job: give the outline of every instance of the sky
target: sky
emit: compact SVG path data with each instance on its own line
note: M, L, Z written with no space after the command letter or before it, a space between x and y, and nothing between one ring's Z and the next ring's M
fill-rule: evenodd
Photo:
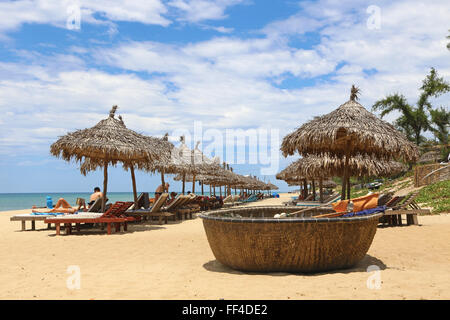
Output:
M330 112L348 100L351 85L355 84L361 88L360 103L369 110L375 101L395 92L403 93L412 104L416 102L422 80L433 66L443 78L450 79L450 53L446 48L449 31L450 4L448 0L436 1L345 1L200 0L90 1L64 0L0 1L0 193L17 192L86 192L103 182L103 172L92 172L85 177L79 174L79 164L66 162L50 155L50 145L60 136L72 131L91 127L107 116L112 105L117 105L127 127L140 133L160 137L167 132L176 146L180 135L184 133L191 148L199 138L194 136L194 128L201 126L203 133L200 146L207 154L226 157L228 153L210 147L214 136L223 140L223 149L246 152L248 156L240 163L230 162L236 172L255 175L278 185L281 190L289 190L286 184L273 177L297 157L284 158L279 151L279 144L284 136L315 116ZM131 191L130 175L120 167L110 169L109 191ZM161 178L139 171L136 175L138 191L154 191ZM433 102L437 105L449 106L449 94ZM249 139L233 139L233 129L249 135ZM169 179L173 190L180 190L180 184ZM397 115L393 114L384 119L392 122ZM254 134L268 131L271 135L260 134L253 140ZM261 156L261 149L269 155Z

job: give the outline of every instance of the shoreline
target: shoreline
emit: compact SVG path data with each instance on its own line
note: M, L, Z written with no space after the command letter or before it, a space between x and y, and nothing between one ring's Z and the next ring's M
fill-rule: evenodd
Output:
M108 236L105 232L87 230L68 236L55 237L55 229L48 230L43 222L36 222L36 231L20 231L20 222L9 222L9 217L25 210L0 212L0 234L2 238L0 253L0 299L217 299L426 299L450 299L450 280L447 273L450 263L450 214L419 216L419 226L378 228L373 242L365 258L353 268L314 274L268 273L249 273L233 270L217 262L210 249L201 219L185 220L162 225L151 223L129 224L129 232L114 233ZM380 269L381 290L367 288L367 280L375 272L367 272L367 268L374 265ZM72 266L80 268L81 289L68 289L67 284ZM271 205L276 202L280 204L289 193L277 198L263 200L252 205Z
M15 211L29 210L31 213L31 206L34 205L41 206L45 206L45 200L44 198L34 201L30 202L30 206L23 208L16 208L8 209L10 208L3 209L1 205L5 206L5 203L2 203L7 195L39 195L52 194L50 193L0 193L1 197L3 194L3 201L0 197L0 214L4 212ZM133 192L109 192L108 195L111 203L118 201L133 201ZM58 193L52 193L59 195L72 195L69 197L62 197L67 198L68 202L74 206L75 204L76 196L83 194L85 199L88 199L91 193L77 193L79 192L67 193L60 192ZM284 192L281 193L275 192L281 194L287 194L294 195L294 193ZM154 192L149 192L150 197L154 197ZM56 203L57 198L53 198L53 202ZM201 195L201 192L196 192L197 195ZM176 193L181 195L181 192ZM220 194L216 193L217 197ZM209 196L207 193L205 196ZM18 198L17 201L21 201Z

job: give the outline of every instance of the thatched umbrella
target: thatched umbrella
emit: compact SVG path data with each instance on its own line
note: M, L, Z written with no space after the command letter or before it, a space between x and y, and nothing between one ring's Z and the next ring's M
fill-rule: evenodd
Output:
M405 165L395 161L379 160L358 154L347 159L347 169L345 160L339 157L328 154L319 155L310 155L300 159L292 163L278 174L276 177L282 180L292 181L304 179L312 180L319 179L320 197L322 201L323 195L323 180L329 177L336 176L341 176L347 171L349 176L391 176L407 169ZM347 188L351 187L348 183Z
M296 152L302 155L329 153L344 158L343 186L342 199L349 198L350 194L346 189L349 176L348 165L349 158L355 154L368 155L380 159L395 159L400 158L406 161L415 161L418 156L418 147L408 140L404 134L396 130L394 126L376 117L357 102L359 89L352 85L350 100L345 103L330 113L316 118L304 124L292 133L284 137L281 148L284 156L292 155Z
M297 160L291 164L278 175L284 175L288 178L291 176L302 176L310 179L317 178L324 178L336 176L342 176L346 168L345 166L347 161L347 169L350 176L390 176L406 170L407 168L404 164L394 161L380 160L359 154L350 157L346 160L339 157L328 154L324 154L320 155L310 155Z
M162 182L164 186L164 174L179 174L182 182L182 193L185 193L186 176L190 175L194 178L191 180L193 183L193 192L195 192L195 175L206 174L215 170L220 166L216 159L210 159L203 154L198 148L199 142L196 145L195 150L190 150L185 141L185 137L181 135L180 140L181 144L177 147L173 147L170 157L161 161L154 161L144 164L143 169L153 173L157 171L161 172ZM167 133L164 139L168 139Z
M88 129L79 130L67 134L59 138L56 142L51 145L50 150L53 155L68 161L74 160L81 163L85 160L82 170L94 170L98 167L104 167L104 174L102 211L104 210L107 193L108 171L108 165L116 165L119 161L127 167L131 169L134 196L136 202L136 187L134 173L134 166L153 161L161 160L161 158L170 153L169 145L164 144L161 139L146 137L127 128L124 123L120 115L116 120L115 115L118 106L113 106L107 119L102 120L93 127Z
M440 161L442 156L440 152L441 151L435 150L431 150L433 151L429 151L421 155L418 161L416 162L421 163L436 163Z
M336 181L335 183L334 181L330 179L328 180L323 181L323 188L332 189L337 187Z

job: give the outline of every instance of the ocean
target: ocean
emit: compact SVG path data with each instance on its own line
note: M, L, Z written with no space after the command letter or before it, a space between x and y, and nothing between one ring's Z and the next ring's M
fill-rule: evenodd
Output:
M88 203L91 193L0 193L0 211L27 209L31 209L33 205L40 207L46 206L46 197L48 196L52 197L53 203L55 204L59 198L63 198L69 202L72 206L76 206L76 198L84 198ZM110 202L121 201L133 201L133 192L108 192L107 196ZM150 197L154 197L154 192L149 192ZM205 193L205 195L209 195L209 192ZM217 191L215 195L218 195ZM195 194L201 194L200 192Z

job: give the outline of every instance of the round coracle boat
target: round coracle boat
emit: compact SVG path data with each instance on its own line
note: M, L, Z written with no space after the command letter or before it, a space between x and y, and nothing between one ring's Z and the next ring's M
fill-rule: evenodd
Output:
M299 211L299 207L271 206L262 207L244 207L218 210L200 214L212 252L218 261L234 269L245 271L272 272L278 271L293 272L317 272L351 267L358 263L366 254L373 240L381 213L372 214L364 216L324 218L315 216L333 212L333 209L313 208L304 210L300 213L289 217L290 213ZM288 217L274 219L274 215L286 213Z

